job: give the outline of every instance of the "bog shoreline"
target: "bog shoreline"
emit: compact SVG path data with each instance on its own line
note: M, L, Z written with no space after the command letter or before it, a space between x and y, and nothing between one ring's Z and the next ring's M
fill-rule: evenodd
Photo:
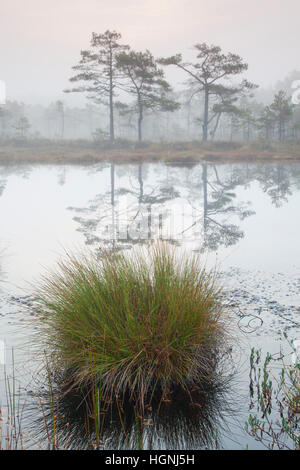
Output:
M256 143L245 145L234 143L224 143L223 148L221 143L209 143L196 145L192 143L170 144L145 144L144 148L124 148L120 147L104 148L96 145L91 142L83 143L65 142L58 144L53 143L43 144L37 144L33 142L25 142L18 145L6 144L0 146L0 164L90 164L109 161L117 164L128 163L161 161L172 164L195 164L201 162L235 162L300 161L300 145L271 145L267 148Z

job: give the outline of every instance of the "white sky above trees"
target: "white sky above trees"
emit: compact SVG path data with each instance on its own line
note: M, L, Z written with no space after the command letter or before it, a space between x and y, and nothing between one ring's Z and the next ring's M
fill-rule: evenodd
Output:
M6 82L8 98L35 104L39 102L43 104L59 99L74 105L85 103L78 94L66 95L61 91L69 86L68 79L72 74L71 67L78 62L80 49L88 48L92 31L102 33L107 29L119 31L123 37L123 42L138 50L148 49L156 56L166 56L181 52L185 58L194 58L190 47L197 43L206 42L210 44L220 45L225 52L234 52L240 54L249 65L248 78L264 87L272 86L277 80L281 80L293 70L300 70L300 0L130 0L0 0L0 78ZM170 67L166 71L167 77L174 86L179 86L187 77Z

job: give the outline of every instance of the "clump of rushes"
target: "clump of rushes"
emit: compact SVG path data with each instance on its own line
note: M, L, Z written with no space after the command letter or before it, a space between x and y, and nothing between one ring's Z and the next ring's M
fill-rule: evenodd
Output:
M146 253L114 254L102 253L99 259L92 255L68 255L59 264L57 271L49 273L38 290L37 311L39 340L43 341L54 365L68 372L70 386L84 388L88 385L99 390L103 399L128 396L142 407L158 394L164 397L175 387L181 386L186 390L215 373L219 349L225 339L225 322L220 295L221 291L216 282L216 273L200 266L197 257L186 256L177 257L173 249L164 244L151 246Z

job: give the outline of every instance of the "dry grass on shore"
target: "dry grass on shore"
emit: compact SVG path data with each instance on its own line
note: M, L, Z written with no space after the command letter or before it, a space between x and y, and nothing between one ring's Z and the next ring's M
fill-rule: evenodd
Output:
M202 160L215 161L255 161L290 160L295 161L300 160L300 144L285 144L254 142L248 144L224 142L210 142L206 143L196 142L152 143L145 142L140 144L117 141L112 149L108 144L100 145L87 141L63 141L53 142L45 140L37 141L29 140L24 142L7 141L0 144L0 164L17 164L21 163L30 164L89 164L104 161L109 161L117 163L130 163L139 161L163 161L169 163L176 163L180 162L191 163L197 162Z

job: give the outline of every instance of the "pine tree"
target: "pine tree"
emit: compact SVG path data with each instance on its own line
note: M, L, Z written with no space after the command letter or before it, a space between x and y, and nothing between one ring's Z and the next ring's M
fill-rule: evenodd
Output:
M66 90L64 92L88 92L91 99L98 103L107 105L109 109L109 129L110 141L113 142L115 137L114 126L114 99L119 83L119 70L116 65L116 55L126 50L130 47L129 46L120 44L121 35L115 31L111 31L107 30L104 34L100 34L92 33L91 50L85 50L81 51L81 59L78 65L74 66L73 70L79 72L69 80L72 82L83 82L84 84L78 87Z
M159 59L159 63L163 65L174 65L186 72L189 76L191 86L198 88L198 91L204 92L204 107L202 123L202 127L203 131L202 136L203 142L208 140L210 117L210 101L211 95L216 95L216 86L221 85L222 89L227 88L230 92L230 88L221 81L240 74L248 69L248 66L239 55L231 53L226 54L222 53L221 48L213 45L209 46L205 43L197 44L193 47L196 51L198 61L194 63L188 62L183 62L181 53L168 58L163 58ZM234 88L241 93L254 88L256 86L244 79L241 84Z
M126 77L125 90L135 97L135 109L138 115L138 140L142 141L142 125L145 110L175 111L178 107L178 103L168 97L172 89L168 82L164 78L164 73L162 69L158 67L153 55L147 50L144 52L136 52L132 51L120 53L117 57L117 65L119 69Z

